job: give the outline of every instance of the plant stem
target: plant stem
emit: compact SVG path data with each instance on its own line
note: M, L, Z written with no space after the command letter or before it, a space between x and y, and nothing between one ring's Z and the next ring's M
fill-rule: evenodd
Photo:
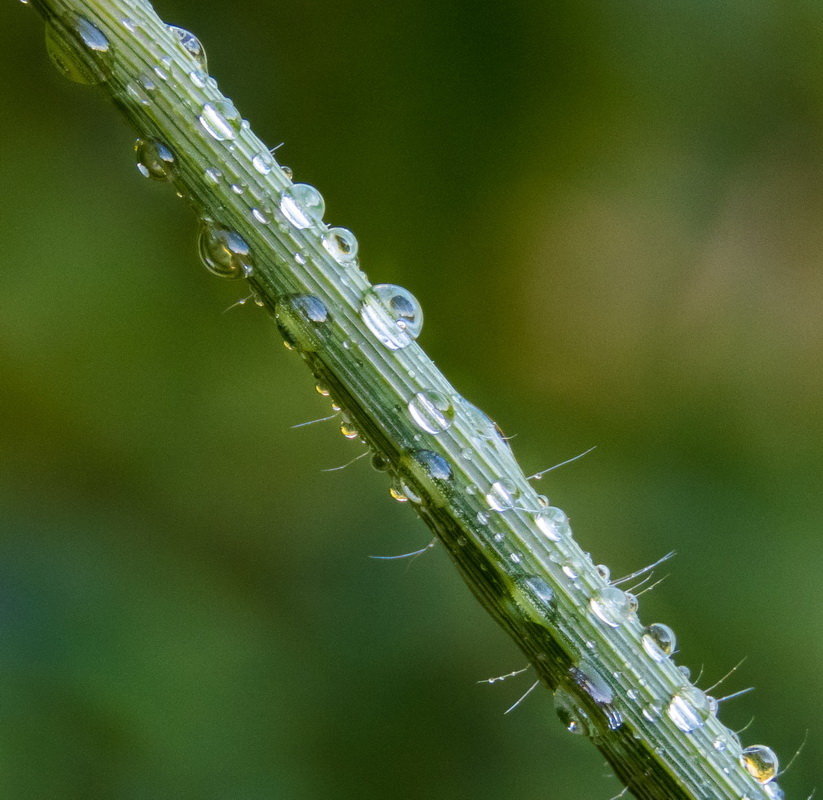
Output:
M493 422L458 394L414 340L423 316L412 297L396 287L373 287L357 265L349 233L323 225L319 195L291 180L198 62L196 44L181 45L180 35L166 26L143 0L30 0L46 21L52 58L69 78L100 85L139 132L144 169L152 177L169 179L204 224L201 245L213 271L248 281L256 301L274 315L288 345L296 350L340 410L343 433L360 437L372 451L374 465L390 473L394 497L407 500L444 545L473 593L526 654L540 682L554 693L559 712L569 729L588 735L635 797L652 800L768 800L769 794L746 768L737 737L717 720L711 700L690 684L672 661L662 628L645 629L637 617L635 599L610 584L608 577L573 541L566 516L534 491Z

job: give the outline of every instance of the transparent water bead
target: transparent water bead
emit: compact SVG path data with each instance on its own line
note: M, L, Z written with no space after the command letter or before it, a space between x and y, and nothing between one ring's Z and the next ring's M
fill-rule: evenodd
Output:
M623 723L622 714L612 705L614 698L613 690L594 666L588 661L584 660L577 666L570 668L569 675L574 682L591 700L605 714L608 726L612 730L619 728Z
M753 745L743 749L741 756L741 763L753 778L761 784L767 784L775 778L778 772L779 766L778 758L772 749L763 745Z
M676 648L677 641L675 632L669 626L662 623L653 623L645 628L641 640L643 648L649 657L658 662L662 661L671 656Z
M503 478L493 483L485 497L486 501L491 509L502 512L513 508L520 494L520 490L511 479Z
M359 435L359 431L350 420L345 419L340 425L340 431L343 436L348 439L356 439Z
M433 479L439 481L448 481L452 479L453 475L451 467L446 459L442 456L430 450L424 449L413 450L412 456L416 461L422 465L428 475Z
M785 800L785 793L780 786L776 782L772 781L764 786L764 790L767 796L772 800Z
M104 82L110 74L111 66L111 45L107 36L95 25L85 17L78 15L67 16L68 25L65 32L72 36L83 48L88 57L83 59L66 41L65 36L56 26L54 22L47 22L45 29L45 39L47 54L58 71L69 80L86 85L94 85Z
M553 541L558 541L562 538L570 536L571 532L568 517L562 509L550 506L541 509L534 514L534 522L538 529L549 539Z
M417 427L430 434L438 434L448 429L454 420L455 410L451 400L440 392L432 391L423 391L416 394L412 397L407 406L410 416Z
M635 610L629 596L617 587L609 586L595 592L589 600L590 607L597 618L610 627L617 627L624 623L631 617Z
M253 156L251 162L254 169L259 173L263 175L269 174L274 167L275 163L270 153L264 150Z
M171 150L163 143L158 140L137 138L134 146L137 169L144 177L159 181L168 181L172 179L175 166L175 157Z
M591 724L587 713L579 704L574 696L567 690L563 688L557 688L553 695L555 710L566 730L575 735L589 735L591 731Z
M423 321L423 313L419 303L410 292L402 287L388 284L378 284L371 287L364 295L360 309L361 317L368 328L385 347L391 350L398 350L408 346L416 339L422 329Z
M281 211L287 220L295 227L299 229L305 229L321 224L325 208L325 202L319 191L311 185L298 183L289 186L281 192L279 205Z
M350 230L340 227L332 227L323 235L322 242L323 246L336 262L342 265L349 265L355 263L357 259L358 247L358 242L355 236Z
M248 244L239 234L211 221L203 221L198 238L198 248L201 260L206 268L216 276L231 279L249 277L253 271L253 261Z
M207 133L214 139L218 141L233 140L241 130L243 121L240 114L232 102L226 98L212 103L206 103L203 107L199 118L199 122Z
M200 70L207 73L207 59L205 50L199 39L189 31L179 27L170 25L169 28L176 36L181 46L197 63Z
M695 686L689 685L678 690L672 697L666 710L669 717L679 729L687 733L693 732L704 725L711 715L710 707L707 696Z

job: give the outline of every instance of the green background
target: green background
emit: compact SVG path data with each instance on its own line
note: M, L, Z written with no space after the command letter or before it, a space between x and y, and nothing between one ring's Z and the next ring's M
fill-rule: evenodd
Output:
M808 745L782 784L791 798L808 797L823 761L823 539L823 4L750 0L658 2L412 0L393 2L157 0L160 16L199 35L221 87L297 176L324 192L328 221L354 229L371 280L406 285L422 302L427 319L420 341L461 391L500 422L529 473L597 445L595 453L546 477L539 488L569 512L580 544L620 576L677 549L667 582L641 599L641 618L674 626L683 663L709 687L746 655L747 661L714 695L756 685L757 693L722 705L721 718L750 743L770 744L786 763L809 731ZM144 181L133 166L131 132L98 92L62 80L44 55L42 21L25 7L5 2L0 10L0 89L3 99L0 229L0 792L6 798L166 798L204 800L608 799L620 789L593 747L563 731L545 692L501 715L531 682L528 675L488 687L474 682L521 667L523 658L476 604L441 550L409 563L367 559L421 548L429 537L410 509L388 499L386 479L362 461L341 472L322 473L361 452L328 422L293 431L289 426L329 413L298 358L282 349L272 322L254 306L223 310L244 295L242 286L213 278L197 265L194 218L167 187Z

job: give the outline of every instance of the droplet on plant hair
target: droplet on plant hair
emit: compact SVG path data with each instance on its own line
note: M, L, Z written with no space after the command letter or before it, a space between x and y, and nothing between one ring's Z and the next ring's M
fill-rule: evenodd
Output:
M364 294L360 310L361 317L368 328L383 346L391 350L397 350L409 346L417 337L422 329L423 321L423 313L419 303L411 293L402 287L388 284L378 284L369 288Z

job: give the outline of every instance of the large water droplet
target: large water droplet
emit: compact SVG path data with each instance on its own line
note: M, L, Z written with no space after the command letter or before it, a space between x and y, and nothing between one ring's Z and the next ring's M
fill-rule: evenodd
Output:
M778 758L772 749L764 745L753 745L743 749L741 756L741 762L750 775L761 784L769 783L777 776L779 765Z
M358 242L355 236L350 230L340 227L332 227L323 236L322 242L324 247L329 253L335 261L342 265L349 265L356 262L358 250Z
M600 620L610 627L617 627L627 621L632 615L634 611L630 599L626 593L614 586L610 586L596 591L590 599L589 604L591 609Z
M541 509L534 514L534 520L537 527L547 538L553 541L559 541L561 538L570 536L571 532L568 517L562 509L550 506Z
M47 22L45 29L45 39L48 56L60 73L70 80L87 85L99 84L109 78L111 67L111 46L108 38L100 29L85 17L79 15L67 16L66 34L59 32L54 21ZM85 58L66 41L65 35L71 36L82 48Z
M248 244L239 234L211 221L203 221L198 238L198 248L201 259L205 267L211 272L219 277L232 279L248 277L253 273L253 261Z
M319 191L311 185L298 183L289 186L280 193L280 210L290 223L300 230L312 227L322 222L322 218L325 210L325 202Z
M205 104L199 117L200 124L213 139L220 141L235 139L242 127L242 117L232 102L226 98L213 102Z
M662 623L653 623L645 628L641 639L644 650L654 661L662 661L671 655L676 648L676 636L674 631L669 626Z
M453 476L452 470L447 460L442 456L430 450L424 449L413 450L412 456L422 465L429 476L435 480L442 481L449 481Z
M364 295L360 311L362 319L370 330L385 347L392 350L401 349L411 344L421 331L423 323L423 312L416 298L404 288L388 284L379 284L371 287Z
M134 146L137 168L144 177L159 181L169 181L173 176L175 165L174 154L166 145L158 140L137 138Z
M709 703L705 693L694 686L688 685L678 690L673 696L667 707L667 714L674 723L680 730L689 733L701 727L711 715Z
M415 424L424 431L431 434L436 434L447 430L451 425L455 415L455 410L451 400L440 392L432 391L423 391L414 395L408 404L408 411Z
M269 174L274 167L275 163L269 151L264 150L252 157L252 165L255 170L261 174L265 175Z
M569 732L576 735L589 735L591 731L591 723L585 710L579 704L574 696L567 689L559 688L553 693L555 710L562 723Z
M192 33L182 28L170 25L169 28L176 36L181 46L197 63L200 70L207 73L207 59L205 50L199 39Z

